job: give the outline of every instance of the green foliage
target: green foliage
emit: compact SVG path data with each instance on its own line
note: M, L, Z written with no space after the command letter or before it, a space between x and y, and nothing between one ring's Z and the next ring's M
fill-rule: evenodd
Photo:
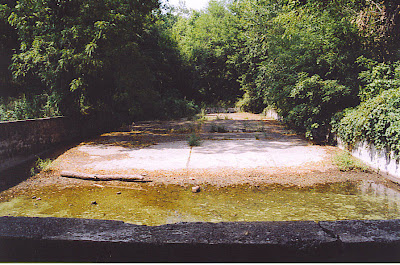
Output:
M364 164L358 160L353 157L352 155L345 151L341 151L343 152L338 152L333 158L333 163L338 167L340 171L352 171L352 170L365 172L368 171L368 167Z
M292 2L261 1L255 3L249 0L237 2L237 11L240 15L246 39L242 56L240 83L245 94L238 104L241 109L260 113L268 106L272 106L278 109L279 114L284 117L286 122L305 133L308 138L319 141L323 140L329 129L329 119L338 110L357 104L358 84L357 75L359 66L354 63L361 51L361 42L357 29L351 22L351 12L336 12L339 8L334 5L328 5L322 8L312 3L297 5Z
M10 77L6 80L0 79L0 89L6 91L5 96L23 97L23 93L29 101L37 95L58 94L58 112L69 116L95 114L99 112L110 112L120 120L163 118L191 116L198 110L192 99L189 78L190 71L182 62L176 44L171 37L171 29L177 18L170 13L164 14L160 12L158 0L79 0L75 1L63 0L56 3L52 0L34 1L23 0L18 2L7 0L6 4L0 4L0 60L3 56L2 49L15 50L12 60L11 70L19 85L18 90L10 85L11 76L7 69L11 61L12 52L5 55L9 56L0 62L0 73L4 72ZM17 37L5 48L3 39L13 34ZM29 109L30 101L25 104ZM2 84L7 82L7 87Z
M60 1L56 4L52 0L36 1L29 1L21 0L16 6L8 19L11 25L17 29L21 44L19 50L13 57L12 69L15 78L26 81L32 76L38 77L47 91L57 91L62 96L61 109L64 114L73 114L79 112L85 112L89 109L95 109L100 102L112 105L110 94L116 86L110 81L118 78L123 72L115 66L122 57L138 55L134 48L139 45L140 39L139 34L143 34L143 26L148 16L152 10L158 7L158 1L96 0Z
M11 7L15 5L15 0L3 0L0 5L0 97L15 96L16 84L12 82L12 75L8 68L11 63L11 58L13 54L13 49L17 47L18 44L16 31L8 24L7 19L11 11Z
M52 163L53 161L50 159L42 159L38 157L37 161L35 163L34 167L32 167L30 171L32 176L37 174L38 173L43 171L44 172L49 171Z
M388 63L383 62L381 63L368 59L362 56L357 61L369 70L362 71L359 75L360 79L366 84L361 87L359 95L361 101L365 101L374 97L387 90L400 87L400 62Z
M353 147L356 142L364 140L375 145L376 148L394 152L393 153L393 158L400 159L400 88L393 88L395 89L384 90L381 94L362 103L354 109L346 109L343 114L343 118L338 123L334 124L335 131L340 139L342 139L350 148Z
M236 27L237 19L222 1L210 1L209 5L206 11L202 12L193 11L188 17L181 16L173 27L173 33L174 37L177 41L181 53L186 60L187 65L192 68L192 86L195 93L193 97L198 101L215 104L222 100L232 106L238 97L242 94L239 88L239 83L237 82L238 74L236 67L236 57L240 47L237 47L240 32Z
M59 106L58 105L60 101L60 96L54 93L50 95L44 94L31 96L23 95L17 98L10 97L6 99L0 99L0 121L9 121L39 118L60 116Z
M384 138L391 137L397 141L397 113L394 106L379 103L379 98L386 100L399 89L400 64L365 59L362 55L376 59L396 58L399 47L394 38L398 35L398 7L389 1L382 1L373 6L370 1L356 0L328 0L280 1L270 0L210 1L206 10L198 12L181 9L159 10L159 0L19 0L4 0L0 6L0 96L5 98L0 101L1 119L17 119L58 115L85 115L108 112L121 121L152 119L167 119L184 116L190 117L199 112L198 105L238 106L243 110L261 113L267 107L275 107L286 123L315 141L324 141L330 129L330 121L333 116L335 126L349 143L364 136L380 145L397 151L397 145ZM358 106L360 100L365 103L356 108L334 115L345 108ZM11 81L8 65L12 62L11 69L15 80Z
M380 1L365 1L359 8L355 21L359 29L360 35L364 36L364 44L371 56L377 59L387 61L392 61L399 60L399 54L400 44L399 40L400 34L400 8L398 1L388 0L384 0Z
M201 138L197 135L194 133L192 133L189 138L188 141L188 145L192 147L199 146L201 145Z
M322 80L317 74L310 77L304 73L299 73L299 80L292 88L289 95L287 105L285 105L285 109L281 109L280 114L284 117L284 121L292 127L301 130L305 130L306 137L312 140L322 141L326 136L327 126L329 126L330 118L340 107L341 100L350 93L350 90L345 86L338 84L337 80Z

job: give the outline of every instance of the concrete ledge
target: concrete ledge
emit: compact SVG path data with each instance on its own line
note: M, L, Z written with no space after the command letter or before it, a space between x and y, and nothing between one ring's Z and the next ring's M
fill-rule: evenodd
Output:
M400 261L399 245L400 233L400 221L349 221L316 223L311 221L299 222L273 222L181 223L152 227L135 225L117 221L53 218L0 217L0 261L5 262L110 262L249 262L287 261Z
M336 236L341 243L342 249L342 254L339 260L344 261L358 261L369 262L392 261L400 262L400 220L378 220L374 221L368 220L363 221L351 220L349 221L323 222L318 223L324 230L330 234Z

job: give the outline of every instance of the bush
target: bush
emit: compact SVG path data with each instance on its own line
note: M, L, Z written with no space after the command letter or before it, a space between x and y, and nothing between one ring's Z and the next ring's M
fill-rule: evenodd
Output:
M388 63L378 63L372 60L367 59L363 57L358 58L358 62L369 70L363 71L359 74L359 78L365 82L365 86L361 87L359 94L361 101L365 101L370 99L378 95L384 91L394 88L400 88L400 62Z
M54 93L49 95L47 94L30 96L22 95L17 98L0 99L0 121L9 121L29 119L51 117L60 116L59 104L60 98L57 94Z
M343 118L338 123L333 123L334 129L340 139L346 143L349 148L352 148L357 141L365 140L373 144L379 149L383 149L387 151L393 151L395 159L400 160L400 88L396 88L384 91L379 95L362 103L357 107L353 109L346 109L343 114Z
M348 88L340 84L335 80L323 80L319 75L314 75L310 77L304 73L299 74L299 80L292 89L290 94L290 98L285 109L281 109L281 114L284 118L284 121L295 128L301 131L304 131L307 138L318 142L326 140L326 137L329 131L329 125L330 119L340 106L340 100L350 93Z

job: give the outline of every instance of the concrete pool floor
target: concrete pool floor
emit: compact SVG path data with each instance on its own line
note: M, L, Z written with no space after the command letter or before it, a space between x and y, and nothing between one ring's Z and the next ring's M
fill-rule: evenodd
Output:
M373 171L366 172L352 171L343 173L332 162L332 157L342 151L335 147L314 145L287 129L276 120L266 119L264 116L246 113L236 113L232 114L211 114L201 121L161 121L141 122L122 128L118 131L106 133L71 147L56 158L47 172L43 172L18 185L15 189L23 188L27 185L32 186L51 185L78 186L93 185L94 181L64 178L60 176L63 171L88 174L109 175L145 175L146 185L173 184L186 186L197 185L209 185L224 186L244 184L258 185L269 184L308 186L320 183L325 183L371 179L373 181L388 182ZM201 145L193 147L188 146L188 139L193 132L201 138ZM138 183L112 181L110 185L131 186Z

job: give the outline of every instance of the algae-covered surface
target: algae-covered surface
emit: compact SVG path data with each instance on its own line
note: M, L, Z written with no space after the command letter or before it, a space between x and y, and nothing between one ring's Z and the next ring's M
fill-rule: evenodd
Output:
M160 225L169 223L184 222L268 221L294 221L303 220L326 221L354 219L364 220L371 219L400 219L400 194L395 190L373 182L363 181L359 182L345 182L326 184L321 184L308 187L273 185L258 186L242 185L224 187L204 186L199 193L192 193L192 188L175 185L148 186L140 184L133 184L128 187L109 186L97 184L90 187L69 187L47 186L36 189L32 188L16 194L2 193L0 201L0 215L39 217L61 217L118 220L136 224L149 225Z

